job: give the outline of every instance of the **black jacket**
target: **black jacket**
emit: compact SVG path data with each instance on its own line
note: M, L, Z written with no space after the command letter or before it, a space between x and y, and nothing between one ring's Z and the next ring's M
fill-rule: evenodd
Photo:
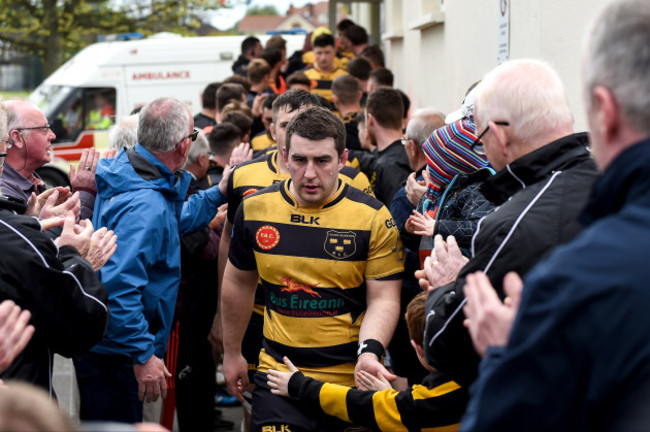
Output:
M351 151L349 159L357 158L359 163L359 170L367 175L376 197L379 200L389 209L394 195L404 184L411 171L410 164L403 146L400 140L396 140L381 152L376 150L372 152L360 151Z
M30 311L32 315L30 323L35 326L35 333L25 349L2 375L2 379L22 380L51 391L52 360L54 352L68 357L87 351L103 337L108 321L107 295L103 285L99 282L91 265L79 255L74 248L67 246L57 247L49 237L41 231L40 223L35 219L17 214L6 200L0 199L0 210L0 302L10 298L19 306Z
M576 220L585 204L597 172L588 150L588 139L585 133L569 135L540 148L520 158L484 182L481 188L482 194L498 207L491 213L480 220L471 245L471 259L460 272L455 283L439 288L430 293L426 305L428 315L425 333L425 354L429 363L462 385L468 385L476 378L479 359L473 348L468 332L463 326L463 290L466 275L478 271L485 271L501 299L505 297L502 286L503 278L509 271L515 271L522 276L556 246L567 242L580 232L583 226Z

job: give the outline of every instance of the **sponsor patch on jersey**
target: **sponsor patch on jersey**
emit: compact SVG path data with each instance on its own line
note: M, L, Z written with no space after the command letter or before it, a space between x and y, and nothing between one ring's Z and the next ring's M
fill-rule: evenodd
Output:
M243 193L242 198L245 198L257 192L258 192L259 189L255 188L252 188L247 190Z
M324 248L326 253L336 259L344 259L353 255L356 251L356 234L349 231L344 231L328 230L325 241Z
M278 230L274 227L270 225L264 225L257 230L256 235L256 240L259 247L264 250L269 250L275 247L279 242L280 238L280 234Z
M281 288L281 292L286 292L293 293L299 291L304 292L308 294L312 297L322 297L319 293L313 290L320 282L312 285L301 283L289 277L284 276L280 278L281 282L285 284L285 286Z
M398 262L404 262L405 256L405 250L402 243L399 238L397 238L391 251L394 255Z

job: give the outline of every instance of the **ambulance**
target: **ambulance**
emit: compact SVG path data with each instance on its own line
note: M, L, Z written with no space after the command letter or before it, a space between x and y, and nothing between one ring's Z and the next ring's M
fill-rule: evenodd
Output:
M43 111L56 137L52 144L54 156L53 161L37 171L48 185L67 185L69 164L77 161L84 149L94 147L103 151L108 148L108 128L138 108L159 97L171 97L182 101L194 115L201 111L201 93L207 84L221 81L233 74L231 67L241 52L241 44L246 36L188 37L167 33L163 33L139 40L97 42L83 49L48 77L32 92L29 99ZM305 35L281 35L287 42L287 56L302 48ZM263 46L271 35L258 36Z

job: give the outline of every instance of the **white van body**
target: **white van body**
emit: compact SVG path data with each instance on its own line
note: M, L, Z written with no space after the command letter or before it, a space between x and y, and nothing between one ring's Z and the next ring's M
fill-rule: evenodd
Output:
M83 149L90 147L108 148L108 130L88 130L83 122L74 132L62 126L66 110L70 110L73 97L84 102L75 106L78 111L77 119L85 117L93 94L100 91L109 95L113 106L113 123L130 114L133 109L140 107L159 97L170 97L182 101L194 115L201 111L201 93L208 83L222 81L233 74L231 67L240 54L242 42L246 36L194 37L183 37L175 34L163 33L145 39L126 41L99 42L86 47L49 76L41 85L34 90L29 99L41 108L57 136L53 146L55 156L60 163L62 159L72 162L78 160ZM305 35L281 35L287 42L287 56L302 48ZM263 45L271 36L258 36ZM51 181L60 184L63 177ZM59 166L59 171L66 171Z

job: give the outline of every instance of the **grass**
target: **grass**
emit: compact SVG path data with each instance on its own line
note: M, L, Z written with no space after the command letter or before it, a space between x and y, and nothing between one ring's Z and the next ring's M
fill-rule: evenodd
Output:
M6 91L0 90L0 95L4 101L5 100L16 99L16 98L25 99L30 95L31 91Z

